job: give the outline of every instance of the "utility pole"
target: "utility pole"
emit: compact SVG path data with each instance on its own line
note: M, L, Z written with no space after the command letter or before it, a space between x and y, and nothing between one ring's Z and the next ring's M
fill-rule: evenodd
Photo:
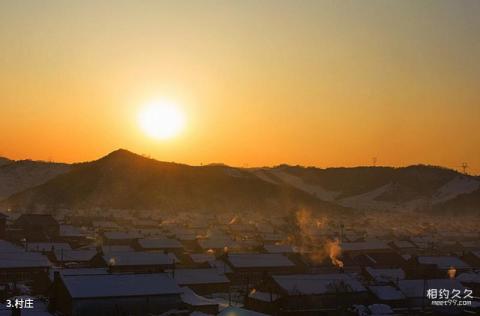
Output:
M467 171L465 170L467 170L469 166L468 167L468 163L464 162L461 164L462 171L463 169L463 174L467 175Z

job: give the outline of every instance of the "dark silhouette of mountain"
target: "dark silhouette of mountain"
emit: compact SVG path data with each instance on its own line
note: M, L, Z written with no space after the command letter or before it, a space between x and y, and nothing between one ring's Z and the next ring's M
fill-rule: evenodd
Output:
M68 165L26 161L11 163L0 168L0 189L7 190L14 179L27 179L18 182L2 205L14 208L30 208L34 206L77 208L99 207L142 209L149 208L219 210L272 210L305 207L322 210L343 210L347 208L385 210L394 211L398 209L415 210L453 209L458 205L465 208L478 210L480 206L477 192L480 188L480 178L461 174L453 170L435 166L419 165L400 168L385 167L321 168L282 165L271 168L235 168L220 164L196 166L159 161L121 149L95 161Z
M10 162L0 166L0 200L13 194L44 183L60 174L62 174L68 171L70 167L66 164L27 160L16 161L8 160Z
M256 209L261 210L297 207L301 205L316 209L339 209L339 207L316 199L307 193L289 186L274 185L259 178L245 170L218 165L197 167L174 163L163 162L141 156L122 149L113 152L96 161L72 165L71 170L52 179L41 185L11 196L6 202L9 207L22 208L37 205L43 205L49 207L90 207L95 206L115 208L148 209L156 208L177 209L233 210Z

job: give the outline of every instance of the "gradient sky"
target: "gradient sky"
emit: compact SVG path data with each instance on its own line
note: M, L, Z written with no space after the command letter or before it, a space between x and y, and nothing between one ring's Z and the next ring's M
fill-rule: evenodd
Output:
M284 163L321 166L369 165L375 155L379 164L399 166L418 163L434 164L457 168L464 160L470 164L470 172L480 174L480 1L401 0L393 1L63 1L5 1L0 1L0 154L14 159L28 158L70 162L92 160L121 147L162 160L194 164L220 162L238 166L260 166ZM161 98L175 100L186 114L186 129L177 138L160 141L146 137L138 127L137 116L144 103Z

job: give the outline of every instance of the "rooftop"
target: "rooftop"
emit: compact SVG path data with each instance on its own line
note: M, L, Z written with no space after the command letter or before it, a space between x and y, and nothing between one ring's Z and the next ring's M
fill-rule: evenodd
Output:
M148 296L181 294L182 291L171 277L167 274L106 274L84 275L62 275L61 277L68 291L73 298L90 298L115 297Z

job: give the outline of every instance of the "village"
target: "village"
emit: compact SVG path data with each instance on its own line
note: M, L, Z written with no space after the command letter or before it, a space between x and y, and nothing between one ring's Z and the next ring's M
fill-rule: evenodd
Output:
M100 315L370 315L476 314L479 310L478 294L480 290L480 244L478 219L446 220L419 217L413 221L403 214L328 217L314 214L306 209L295 213L281 212L268 216L253 212L234 213L141 211L96 209L92 210L58 210L52 215L47 214L3 212L0 217L0 315L73 316Z

